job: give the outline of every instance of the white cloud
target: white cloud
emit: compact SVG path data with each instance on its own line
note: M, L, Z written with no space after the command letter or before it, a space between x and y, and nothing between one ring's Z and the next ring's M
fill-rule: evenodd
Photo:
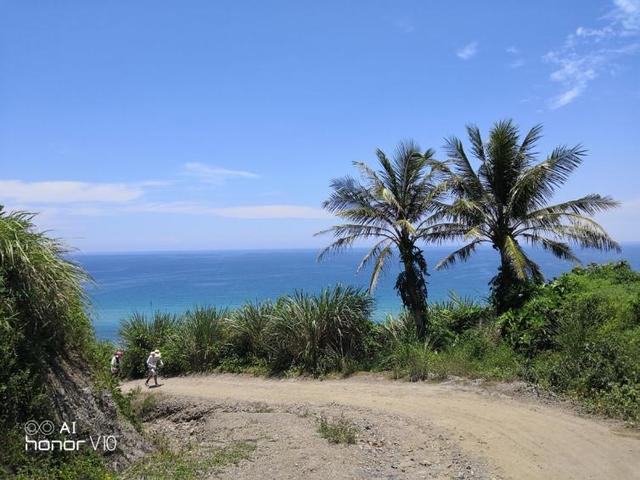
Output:
M99 183L90 183L71 181L59 181L25 182L17 180L0 180L0 200L22 203L54 203L58 204L88 202L102 202L123 203L138 199L144 194L143 184Z
M280 204L218 207L198 203L177 201L175 202L136 202L126 205L114 205L109 207L99 206L86 206L57 208L54 213L59 215L90 216L107 216L137 213L193 215L248 219L322 219L333 218L330 214L319 208L301 205ZM35 210L31 205L21 205L20 209L28 211Z
M259 178L258 174L249 171L237 170L209 166L205 164L196 162L189 162L184 165L184 170L185 174L195 177L207 183L220 183L229 178Z
M580 96L586 87L586 85L582 84L581 85L577 85L570 89L560 94L553 98L550 102L550 109L556 109L562 107L570 103L575 99Z
M543 60L557 67L551 74L550 79L554 82L560 83L563 87L563 91L549 100L550 109L557 109L570 103L583 94L587 89L590 82L605 73L615 71L616 63L621 58L637 53L640 49L640 44L634 39L640 32L640 0L614 0L613 9L603 19L606 23L596 28L579 26L574 33L568 35L562 47L549 52L543 56Z
M307 206L280 204L272 205L255 205L245 206L215 207L197 203L183 202L170 202L166 203L149 203L133 205L126 208L126 211L133 212L156 213L173 213L195 215L207 215L230 218L261 219L295 218L304 219L319 219L332 217L327 212L321 209Z
M613 19L621 24L623 29L622 35L629 35L631 32L640 30L640 1L636 0L613 0L616 8L609 14Z
M509 54L514 55L518 55L521 53L519 48L518 48L515 46L510 46L506 48L506 52Z
M258 206L225 207L216 209L219 216L233 218L271 219L282 218L313 219L324 219L332 217L327 212L319 208L305 206L291 205L262 205Z
M460 58L464 60L469 60L477 54L478 50L478 41L473 41L462 47L456 51L456 55Z

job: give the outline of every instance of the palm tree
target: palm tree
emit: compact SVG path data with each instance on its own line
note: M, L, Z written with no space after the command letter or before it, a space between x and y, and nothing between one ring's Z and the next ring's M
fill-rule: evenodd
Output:
M349 176L333 180L331 196L322 204L325 209L343 219L346 223L334 226L316 235L332 233L335 241L320 253L319 260L330 252L336 252L352 246L355 241L375 239L375 244L359 264L358 271L373 262L373 266L369 286L369 292L373 291L386 263L397 249L402 268L395 285L404 305L413 316L418 336L423 339L426 335L427 295L426 277L427 266L423 253L417 244L425 234L420 224L426 214L433 213L433 201L442 192L432 183L432 173L428 167L434 154L432 149L421 154L418 146L411 142L402 142L398 146L393 159L389 159L381 149L376 152L381 169L377 171L360 162L353 162L360 172L360 181Z
M521 140L518 128L511 120L497 122L490 131L488 143L484 144L477 126L468 126L467 131L473 155L480 163L479 168L474 170L461 141L454 137L447 140L445 148L449 158L447 162L433 162L434 167L444 174L444 182L451 191L451 204L440 203L439 213L429 219L432 225L432 238L466 240L467 244L450 254L437 265L437 269L449 267L458 260L466 260L481 243L488 242L500 255L499 273L492 280L492 298L499 314L517 305L527 283L538 283L544 280L540 267L526 254L521 245L521 241L540 246L560 259L579 262L570 245L603 250L619 250L619 246L598 223L591 218L594 214L614 208L619 204L609 197L594 194L552 205L547 205L555 191L564 184L570 175L582 162L586 152L580 144L574 147L558 146L544 161L537 162L536 144L541 137L542 125L534 126Z

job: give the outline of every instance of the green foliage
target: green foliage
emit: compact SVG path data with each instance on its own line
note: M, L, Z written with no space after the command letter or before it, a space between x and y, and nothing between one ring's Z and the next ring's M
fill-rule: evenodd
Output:
M276 307L271 301L266 301L261 303L250 303L245 305L233 313L231 325L231 335L234 344L232 349L241 357L250 357L266 359L269 358L271 350L271 336L272 332L271 328L276 314Z
M445 189L434 184L433 170L429 167L435 152L430 149L422 153L414 142L403 142L398 145L393 158L389 158L382 150L376 150L380 170L375 170L366 164L359 162L354 162L360 173L360 181L349 176L333 180L331 184L332 191L328 199L323 203L323 207L345 221L317 234L331 234L335 239L319 256L319 260L328 253L341 251L361 240L375 240L375 244L359 265L358 270L372 264L369 292L373 291L388 261L397 252L402 269L397 278L395 286L406 309L413 317L417 335L423 339L426 334L427 285L426 281L427 265L422 252L418 245L422 240L431 239L433 225L425 218L431 214L445 193Z
M177 333L178 318L172 314L156 312L151 318L139 313L135 313L122 322L119 333L125 347L125 354L122 361L122 368L123 375L134 378L144 377L146 370L146 361L150 352L156 349L165 350L162 355L169 356L173 352L166 352L165 346L169 344ZM165 357L164 362L170 365L177 365L173 360Z
M640 404L637 393L640 385L640 316L638 310L640 295L640 274L631 270L628 264L621 262L607 265L590 265L584 268L577 268L538 290L534 297L519 310L510 312L500 317L499 322L507 341L528 358L527 378L551 388L585 399L597 411L637 420L640 416Z
M176 333L172 335L167 335L163 344L166 355L166 372L181 371L187 370L195 372L211 371L219 365L222 357L226 356L230 351L230 327L229 312L225 310L219 310L215 308L198 308L193 311L189 311L176 322L175 327Z
M283 298L277 302L271 330L271 344L275 350L271 355L276 369L286 369L292 367L301 367L304 371L315 374L342 369L348 360L362 358L364 340L372 326L369 318L372 308L372 301L370 297L359 290L338 285L332 289L325 289L319 294L314 296L298 292L292 296Z
M120 331L125 350L123 372L130 377L140 377L145 373L145 362L150 351L158 347L163 353L164 371L168 374L209 371L216 369L223 371L282 372L293 369L317 375L331 371L351 369L354 362L365 361L367 340L373 325L369 318L372 308L372 300L367 294L357 289L339 286L322 290L317 296L300 292L280 298L277 302L247 305L235 312L230 312L213 308L201 308L177 317L156 313L151 320L137 313L123 322Z
M520 306L530 293L532 285L542 283L543 277L540 267L527 255L520 242L539 246L561 260L578 261L570 245L603 250L619 250L619 246L591 216L597 213L614 208L619 204L609 197L594 194L553 205L548 204L555 192L581 164L586 153L582 146L569 147L557 146L543 161L537 161L536 146L542 135L542 125L535 126L522 137L516 124L511 119L494 123L487 139L483 140L479 128L470 124L467 130L471 151L480 165L474 170L461 140L452 136L446 143L447 162L433 162L443 176L443 183L452 195L451 204L440 203L434 222L446 222L435 226L439 240L446 239L472 241L443 259L436 268L445 268L460 260L468 259L480 243L487 243L500 253L500 269L492 281L492 300L499 314Z
M431 347L436 350L442 350L453 344L461 334L473 328L489 325L494 321L494 313L492 308L485 304L479 303L473 300L459 297L451 293L449 301L439 302L434 302L429 305L429 333L428 340Z
M427 380L429 372L429 358L430 350L427 343L417 341L412 343L398 342L387 359L386 363L391 370L394 378L407 378L411 381Z
M334 444L354 444L356 443L359 430L353 423L342 416L338 420L333 421L321 416L318 422L317 430L321 437Z
M502 380L513 380L522 372L521 358L508 344L501 340L493 328L473 328L460 335L452 345L442 351L432 352L429 357L430 372L435 379L443 379L451 375L463 377Z
M236 441L223 448L205 447L196 448L191 446L178 450L173 450L165 446L155 453L147 456L139 463L126 470L122 475L122 479L136 479L143 478L149 480L163 480L167 479L186 480L195 480L203 478L208 478L228 466L237 464L244 460L249 459L255 450L256 446L254 442Z
M78 266L64 258L67 251L61 243L36 231L32 221L33 215L22 212L6 213L0 209L0 363L2 367L0 371L0 425L9 428L30 418L39 418L48 414L51 406L45 390L44 373L52 360L61 352L87 356L88 348L93 341L92 325L83 310L84 302L82 283L88 279Z

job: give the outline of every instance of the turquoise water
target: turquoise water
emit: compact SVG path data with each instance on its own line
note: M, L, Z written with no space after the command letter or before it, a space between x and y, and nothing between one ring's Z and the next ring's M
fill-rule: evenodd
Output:
M317 250L273 250L269 251L235 251L85 254L73 256L93 277L95 284L88 289L92 303L91 315L99 338L116 339L119 321L135 311L146 313L157 311L182 312L196 305L207 306L236 307L246 302L276 297L301 289L313 292L337 283L366 287L368 283L368 272L364 271L356 274L355 269L366 250L353 250L330 258L320 263L316 261ZM482 299L488 295L488 283L497 269L497 255L491 248L479 249L469 261L445 271L431 272L429 279L429 299L434 300L446 299L452 290L459 295ZM375 293L376 307L375 319L380 319L399 310L400 302L393 288L397 271L397 265L391 265L386 274L381 280ZM640 269L640 243L623 245L623 254L605 254L588 251L580 252L579 256L584 263L627 259L635 269ZM533 250L531 254L541 265L547 277L551 278L571 268L571 264L560 262L544 252ZM425 248L425 256L431 267L452 249L445 247Z

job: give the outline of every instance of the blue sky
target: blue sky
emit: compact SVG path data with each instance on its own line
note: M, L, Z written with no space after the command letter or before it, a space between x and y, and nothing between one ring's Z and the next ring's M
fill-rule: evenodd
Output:
M620 241L640 240L640 141L640 0L504 2L346 1L307 2L291 1L166 2L24 1L0 2L0 204L41 212L37 223L84 251L301 247L317 247L328 241L311 235L333 222L320 209L331 178L352 172L352 160L374 161L374 148L392 149L399 140L411 138L442 153L443 136L463 135L465 123L477 123L485 133L494 121L512 116L524 129L541 122L545 125L542 154L559 144L583 143L591 154L557 199L593 192L612 195L624 203L622 209L599 218Z

